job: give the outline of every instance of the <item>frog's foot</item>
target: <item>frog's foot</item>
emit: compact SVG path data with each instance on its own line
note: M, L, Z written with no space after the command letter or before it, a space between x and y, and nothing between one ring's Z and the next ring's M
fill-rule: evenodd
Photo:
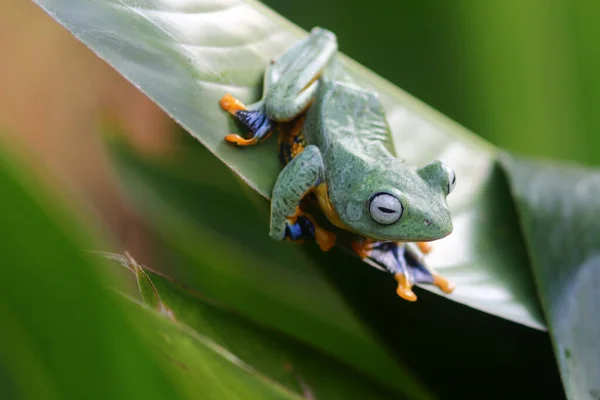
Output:
M377 268L392 273L398 283L397 294L402 298L409 301L414 302L417 298L412 289L414 285L419 283L432 284L436 286L446 293L451 293L454 289L454 285L444 278L425 266L422 261L422 257L404 243L400 242L379 242L366 239L353 243L353 249L364 261Z
M429 242L418 242L416 243L420 250L423 254L427 254L431 252L432 246Z
M226 94L221 98L220 103L221 108L233 115L247 127L250 131L250 136L247 140L236 134L230 134L225 137L226 141L242 146L247 146L256 144L268 138L272 131L272 123L267 117L260 102L253 106L254 109L250 110L239 100L235 98L230 94Z
M300 207L297 207L293 215L287 217L285 235L287 239L297 242L302 240L307 237L315 239L322 251L328 251L336 244L336 235L333 233L326 230L317 224L313 216L300 210Z
M352 247L355 253L364 261L376 268L392 273L398 283L397 292L398 296L408 301L414 302L418 299L412 290L413 282L408 266L404 258L404 243L394 242L384 242L378 241L368 238L362 238L352 243Z

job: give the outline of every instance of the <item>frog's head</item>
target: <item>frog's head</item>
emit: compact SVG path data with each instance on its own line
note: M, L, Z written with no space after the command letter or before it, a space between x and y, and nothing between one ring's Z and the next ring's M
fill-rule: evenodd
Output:
M348 196L338 197L338 204L334 204L342 221L357 232L366 236L379 240L416 241L428 241L440 239L450 234L453 228L450 212L446 202L446 196L453 191L456 181L454 171L448 166L439 161L432 162L421 168L413 168L395 159L382 170L373 170L364 174L361 180L353 184Z

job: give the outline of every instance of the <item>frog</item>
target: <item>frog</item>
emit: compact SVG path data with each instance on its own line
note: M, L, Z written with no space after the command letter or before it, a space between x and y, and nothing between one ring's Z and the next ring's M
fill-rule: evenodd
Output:
M316 26L306 38L302 39L269 63L264 73L263 98L247 106L230 94L225 94L220 101L221 108L236 117L249 131L246 139L234 133L224 137L227 142L240 146L251 146L263 142L275 131L279 131L278 150L283 167L272 188L269 235L274 239L303 242L307 238L313 239L322 251L329 251L336 243L337 236L333 229L327 229L300 206L307 197L311 197L331 226L353 234L352 250L359 258L377 268L393 274L397 284L396 294L411 303L417 299L412 286L420 283L436 285L443 293L452 293L455 285L424 264L422 256L431 251L431 242L452 234L453 224L447 198L456 185L456 175L451 167L436 159L423 166L410 165L396 156L390 128L382 103L377 92L362 86L353 79L339 60L337 38L333 32Z

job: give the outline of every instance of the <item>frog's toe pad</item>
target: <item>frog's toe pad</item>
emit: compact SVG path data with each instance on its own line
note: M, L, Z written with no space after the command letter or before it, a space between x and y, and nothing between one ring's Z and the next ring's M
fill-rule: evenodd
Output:
M246 106L239 100L235 98L230 94L226 94L221 98L219 103L222 109L234 115L239 111L243 110L247 110Z
M258 142L258 138L257 137L253 137L249 139L245 139L240 136L236 134L230 134L225 137L226 142L234 143L241 146L247 146L256 144Z
M434 275L433 276L433 284L439 288L444 292L448 294L453 292L455 288L455 284L451 282L450 282L446 279L436 274Z
M412 285L404 274L398 273L395 276L396 281L398 282L397 293L400 297L408 301L413 302L417 301L417 297L412 290Z
M423 254L428 254L430 253L432 249L432 245L428 242L417 242L417 245L420 250Z

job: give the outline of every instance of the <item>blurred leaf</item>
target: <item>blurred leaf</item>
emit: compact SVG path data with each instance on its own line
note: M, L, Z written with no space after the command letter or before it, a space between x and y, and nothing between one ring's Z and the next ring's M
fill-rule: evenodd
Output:
M90 240L87 233L76 228L71 219L55 201L42 191L32 189L33 183L14 172L22 167L2 154L0 166L0 189L3 194L3 210L0 214L0 232L3 238L3 274L0 280L0 378L2 398L61 399L129 399L133 398L166 399L298 399L302 398L250 367L224 348L173 320L172 315L155 306L163 303L147 273L140 268L134 269L139 277L140 289L152 308L146 308L147 312L108 291L107 286L121 287L119 282L108 279L107 270L83 255L80 248L89 246ZM338 383L342 390L353 390L369 397L390 398L389 391L366 380L348 368L335 364L329 364L331 375L343 379L350 376L354 380L346 385ZM301 348L299 354L305 357L316 356L306 362L312 363L311 375L319 374L317 366L326 365L324 357ZM237 333L235 324L225 324L219 332L231 338ZM198 323L202 322L199 305L196 309L188 310ZM324 382L326 390L339 392L332 383ZM174 304L181 292L165 298ZM267 349L272 342L262 342L262 349ZM238 340L238 350L245 347Z
M487 398L501 399L523 396L542 396L546 399L562 399L560 382L547 333L530 329L472 309L427 292L421 292L417 303L399 302L394 290L395 282L384 273L368 267L354 256L336 249L324 254L316 246L302 246L274 241L268 235L268 203L241 184L227 168L201 146L192 146L194 139L182 132L176 138L182 140L176 152L159 159L144 157L115 141L111 146L126 193L156 235L147 263L154 263L169 275L222 304L260 323L293 336L305 343L350 364L374 378L415 396L416 383L406 371L406 366L432 391L441 397L472 398L493 391ZM497 210L491 207L495 220L513 227L506 235L520 236L515 209ZM497 171L498 186L488 194L490 200L511 205L509 191L501 171ZM498 376L510 381L511 385L498 385ZM487 229L494 230L496 225L490 222ZM397 366L386 352L397 360ZM200 175L194 171L210 171Z
M600 145L600 116L596 106L600 100L600 79L596 69L600 59L596 39L600 33L600 3L592 0L577 1L561 0L550 2L542 0L523 1L519 0L481 2L463 1L455 3L458 16L455 29L462 36L457 39L463 54L456 58L459 68L456 79L460 79L461 71L465 81L461 88L465 102L477 111L467 114L463 120L470 126L507 150L553 158L572 159L587 163L600 164L598 149Z
M143 298L160 298L162 309L168 309L174 324L181 327L181 330L194 332L195 336L221 352L232 352L227 358L237 360L236 363L254 374L282 385L291 391L304 395L303 388L316 399L379 398L398 398L398 394L359 373L355 370L293 339L269 329L260 326L235 312L226 309L207 298L189 289L166 276L141 266L130 257L111 255L109 256L133 270L137 277ZM152 300L148 305L155 309L156 302ZM149 287L155 288L146 293Z
M148 308L141 308L132 302L130 313L137 315L141 312L146 312L145 319L150 324L149 328L143 331L146 340L150 342L163 357L165 363L169 365L173 372L172 376L184 394L181 398L218 400L225 399L292 399L299 400L303 399L253 369L227 350L195 332L184 325L167 318L162 314Z
M40 183L21 173L24 167L3 150L0 159L0 192L2 196L0 212L0 235L2 239L2 274L0 281L0 377L3 381L10 380L7 391L2 387L0 397L29 399L126 399L141 397L149 399L178 398L178 393L145 343L140 340L137 330L146 326L126 318L113 294L105 288L108 281L106 274L82 254L80 249L91 245L92 241L87 233L76 227L71 217L46 191L39 189Z
M511 189L517 202L521 220L533 265L533 270L539 293L553 338L555 351L567 393L571 399L600 399L600 320L597 316L600 303L600 226L597 221L600 214L600 169L591 169L554 162L530 160L515 156L506 155L502 160L510 177Z
M314 264L304 253L302 247L291 243L283 244L273 240L263 233L268 230L268 203L254 193L246 193L231 172L204 149L185 146L168 160L153 161L143 158L118 141L111 146L127 193L154 232L157 240L151 260L179 281L184 282L204 295L265 325L293 336L312 346L352 365L357 369L415 398L427 398L425 391L405 367L396 363L355 316L336 291L331 288L315 268ZM210 171L210 174L197 175L192 171ZM355 263L364 269L364 265L355 259ZM192 140L184 136L185 143Z
M265 7L253 1L210 0L176 3L159 0L104 2L73 0L39 0L36 2L151 98L263 196L268 197L280 168L272 140L269 144L242 150L224 143L223 136L238 127L218 106L219 97L228 92L248 103L260 97L261 77L268 60L279 54L305 33ZM459 179L456 191L448 199L457 225L452 235L436 243L429 263L458 284L456 291L448 298L531 327L544 328L535 296L521 242L511 221L502 222L501 214L511 208L509 202L499 202L491 196L499 182L495 177L491 155L496 151L470 133L346 57L341 57L349 70L360 83L379 91L392 128L398 155L409 162L421 165L437 158L453 166ZM496 214L491 216L486 214L492 205Z

